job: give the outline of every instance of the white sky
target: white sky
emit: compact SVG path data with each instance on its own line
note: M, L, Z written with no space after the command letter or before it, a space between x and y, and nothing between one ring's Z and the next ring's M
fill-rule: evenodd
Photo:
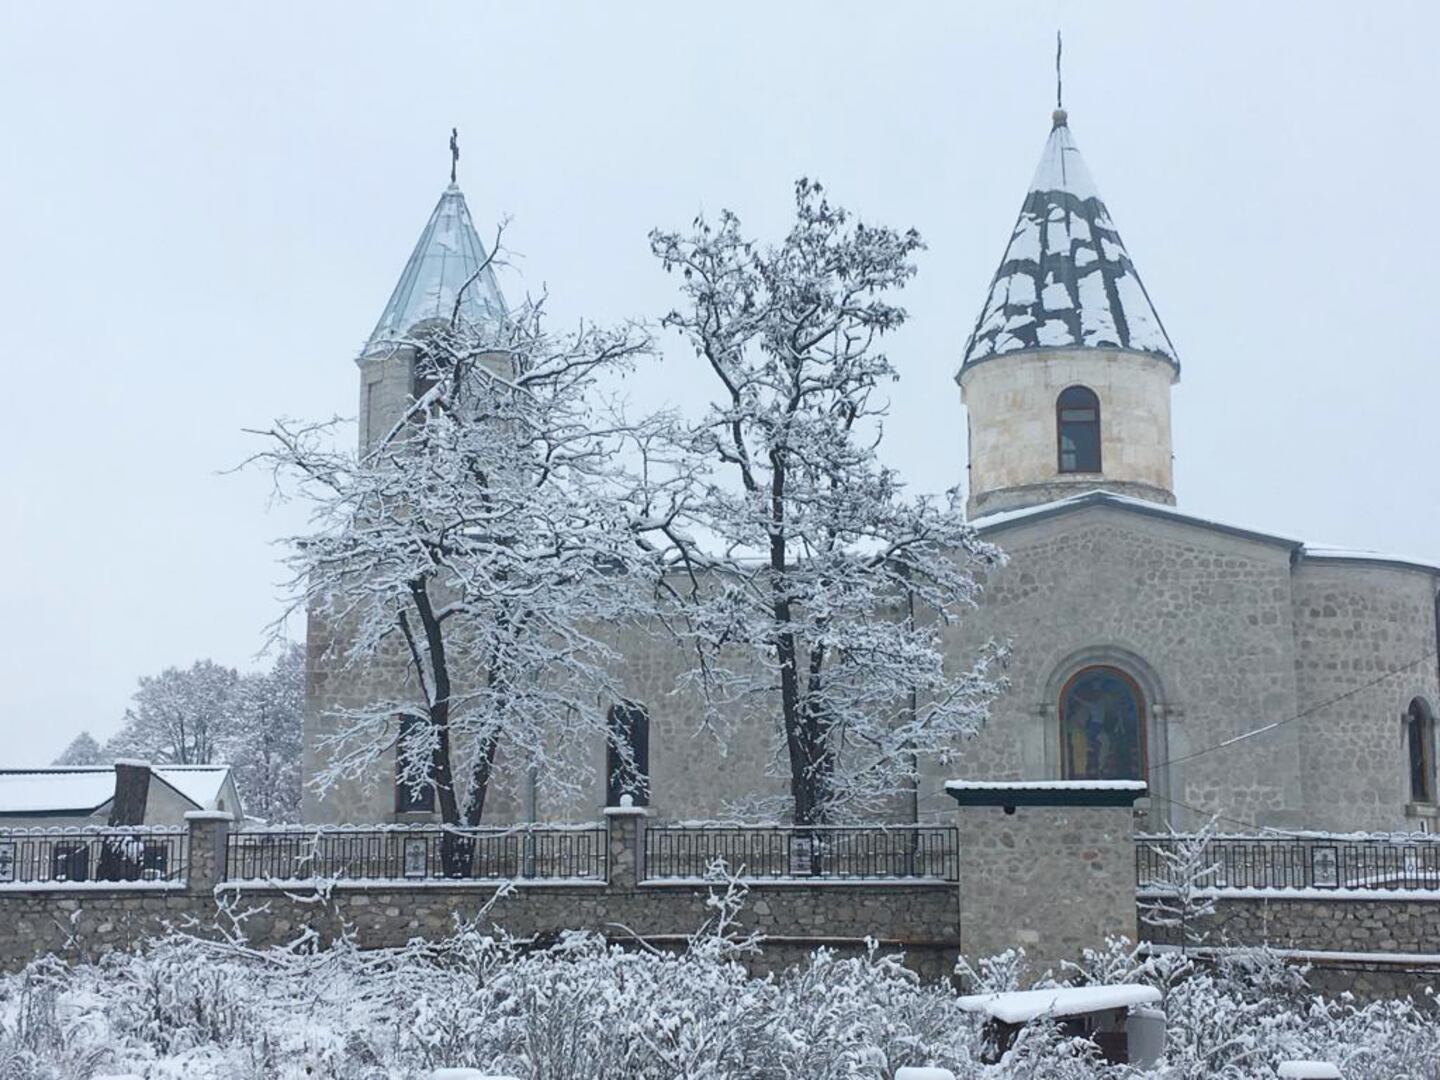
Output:
M300 525L296 510L268 511L263 477L219 475L256 446L241 430L274 417L353 414L357 380L351 358L372 327L447 176L449 127L461 129L461 182L478 223L513 215L509 244L525 256L507 291L548 284L558 313L605 318L661 315L675 293L646 248L646 232L730 205L758 232L784 226L794 177L819 175L836 199L872 219L919 228L930 246L906 301L914 321L888 345L901 369L885 455L920 490L941 490L964 476L963 416L951 378L1049 129L1056 21L1066 29L1066 103L1075 137L1180 354L1184 370L1175 398L1176 479L1180 508L1317 543L1376 548L1440 561L1440 514L1434 469L1440 282L1425 253L1440 250L1440 215L1427 205L1437 168L1440 6L1429 3L733 3L720 4L6 4L0 50L0 360L11 403L0 470L0 764L44 764L84 727L102 739L116 728L138 676L203 657L250 667L279 606L275 536ZM637 375L638 398L688 394L682 378Z

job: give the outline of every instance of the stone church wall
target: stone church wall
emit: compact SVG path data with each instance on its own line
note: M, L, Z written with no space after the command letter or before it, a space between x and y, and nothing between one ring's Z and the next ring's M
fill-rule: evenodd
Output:
M1417 821L1405 814L1410 798L1407 743L1401 717L1414 697L1423 697L1434 711L1440 705L1435 652L1435 574L1398 564L1307 557L1295 568L1293 596L1299 711L1308 714L1294 726L1302 728L1305 825L1312 828L1398 830L1417 828Z
M1090 664L1115 664L1137 680L1152 714L1148 736L1151 766L1181 758L1295 710L1294 653L1288 546L1160 519L1101 505L990 530L983 535L1009 553L1009 564L990 575L981 610L962 616L944 646L952 663L963 663L990 635L1013 642L1008 667L1010 689L994 706L989 726L964 749L957 765L929 768L924 787L927 804L934 804L946 775L988 779L1037 779L1060 776L1058 697L1068 675ZM1158 828L1166 819L1187 828L1213 810L1260 824L1296 824L1301 808L1297 731L1282 729L1233 751L1205 755L1158 769L1150 778L1153 795L1141 825Z

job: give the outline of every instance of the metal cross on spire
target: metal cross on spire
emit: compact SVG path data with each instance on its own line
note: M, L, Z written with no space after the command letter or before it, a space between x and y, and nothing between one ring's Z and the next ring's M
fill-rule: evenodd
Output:
M1062 69L1061 65L1063 44L1060 30L1058 28L1056 38L1057 43L1056 54L1056 83L1057 89L1056 110L1063 110L1062 81Z
M458 129L452 127L452 131L449 144L452 161L451 166L451 184L456 183L456 178L457 166L459 158L458 135Z

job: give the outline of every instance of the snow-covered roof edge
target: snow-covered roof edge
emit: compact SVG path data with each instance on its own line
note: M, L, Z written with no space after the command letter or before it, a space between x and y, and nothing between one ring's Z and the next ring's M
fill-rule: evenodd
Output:
M1018 509L997 512L972 519L971 525L982 534L1030 521L1040 520L1089 506L1108 505L1149 516L1193 525L1242 538L1287 547L1298 560L1348 561L1408 568L1440 576L1440 564L1418 558L1367 551L1306 544L1301 541L1183 512L1173 507L1100 489L1094 489L1058 500Z
M1124 791L1145 792L1148 786L1146 781L1115 779L1003 781L983 781L954 779L946 781L944 785L945 790L1002 791Z
M1065 987L1002 992L961 996L955 999L957 1006L964 1011L984 1014L1005 1023L1016 1024L1026 1023L1044 1016L1065 1017L1152 1004L1162 999L1159 988L1141 984L1114 984L1082 987Z

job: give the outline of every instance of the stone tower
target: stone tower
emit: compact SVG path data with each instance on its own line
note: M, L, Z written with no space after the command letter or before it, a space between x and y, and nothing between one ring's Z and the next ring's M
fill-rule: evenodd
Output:
M399 421L415 390L413 341L428 329L449 323L458 313L458 319L474 324L501 319L507 309L460 188L453 181L443 192L414 249L381 316L356 361L360 369L359 439L362 452L375 444Z
M1048 502L1097 488L1173 506L1170 393L1179 376L1178 358L1075 144L1064 110L1056 110L1047 144L956 376L968 414L969 477L967 510L972 518Z

